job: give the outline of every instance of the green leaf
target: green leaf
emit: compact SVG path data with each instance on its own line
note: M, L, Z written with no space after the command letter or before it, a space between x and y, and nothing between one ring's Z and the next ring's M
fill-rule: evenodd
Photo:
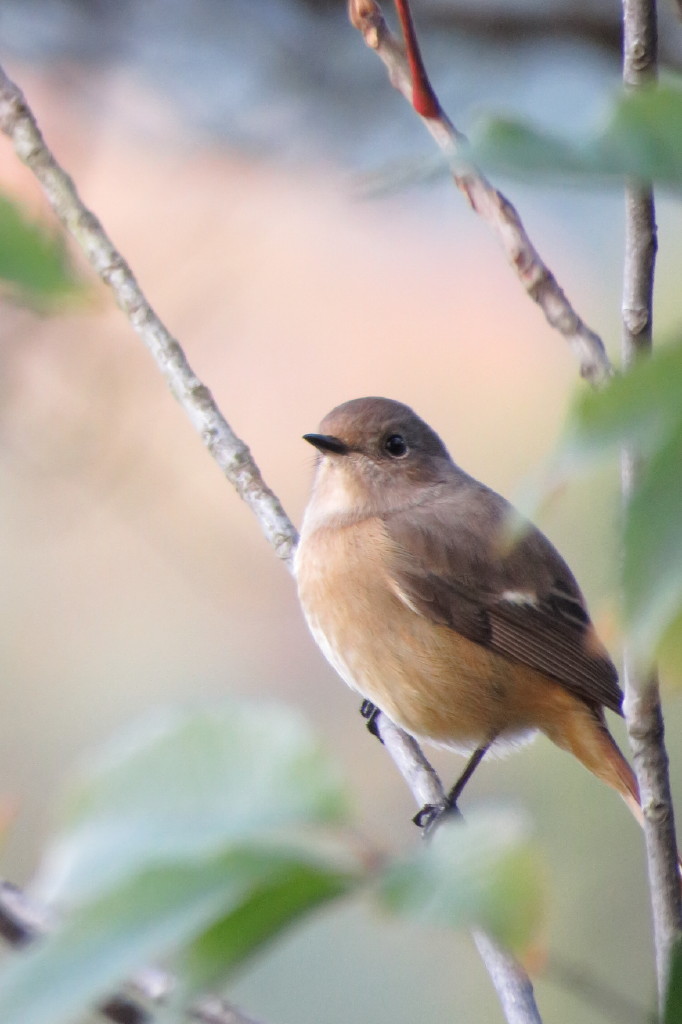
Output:
M624 93L617 102L602 136L595 142L595 165L663 183L682 185L682 81L671 76L669 80Z
M644 465L637 487L627 510L625 526L623 575L624 607L629 636L634 649L644 658L650 657L670 625L682 608L682 414L677 430L671 433Z
M675 430L682 416L681 386L682 376L682 344L677 343L658 346L651 358L644 359L628 373L614 378L607 387L599 391L582 391L574 405L559 452L560 460L580 466L614 453L624 442L635 444L642 455L649 455Z
M322 904L342 895L352 887L352 876L318 864L292 861L286 864L279 875L272 871L266 883L251 891L243 902L214 924L195 941L176 963L175 971L183 986L185 998L199 991L208 990L227 975L256 949L271 941L284 929Z
M624 444L635 454L640 464L634 493L624 513L622 579L624 621L632 649L644 664L651 661L682 610L682 401L682 344L676 343L657 348L652 357L641 361L628 373L615 379L602 391L582 394L575 406L563 441L556 456L554 477L588 468L595 460L618 455Z
M311 909L313 892L318 903L339 895L352 879L325 866L298 860L285 850L265 856L261 851L240 850L199 864L157 867L130 877L127 882L69 915L53 934L11 961L0 976L0 1019L25 1024L66 1024L104 998L140 966L200 937L217 920L230 920L251 928L244 936L212 934L215 941L205 950L200 939L192 957L193 966L199 965L207 977L225 976L230 969L289 922ZM277 916L265 902L273 891L285 889L290 879L296 889L289 898L288 913ZM220 938L226 939L222 964ZM296 884L306 877L307 887ZM250 906L250 915L243 909Z
M410 858L390 867L380 884L380 896L389 908L427 923L457 928L475 926L482 926L512 948L519 949L529 942L542 917L543 889L538 862L529 842L527 825L516 813L506 812L480 813L465 822L442 822L428 846Z
M24 299L38 301L51 299L74 290L76 286L76 279L70 266L64 245L59 235L49 234L42 225L29 221L20 208L6 197L0 196L0 278L15 286Z
M341 820L346 805L336 772L298 715L270 704L230 701L212 707L157 714L107 746L73 783L65 806L64 823L42 870L42 893L49 893L60 911L54 931L33 947L9 960L0 974L0 1019L28 1024L66 1024L120 984L134 969L191 945L186 976L188 991L196 979L223 975L297 918L359 883L365 871L348 852L322 839L309 828Z
M289 710L263 702L232 701L192 710L170 710L153 715L107 745L73 780L64 804L64 825L47 856L40 878L40 890L48 898L74 906L119 883L131 873L168 862L198 860L218 854L233 843L305 824L324 824L342 820L347 806L339 775L301 718Z
M487 168L492 168L501 173L518 173L552 177L569 175L594 174L594 170L590 169L584 153L572 143L558 136L545 133L517 120L505 117L487 117L473 129L471 144L471 155L476 162Z
M679 188L682 184L682 80L670 75L666 81L636 91L623 91L616 97L603 127L589 138L578 141L534 129L522 122L507 118L487 118L473 130L471 151L474 160L497 171L564 180L568 178L585 183L620 181L625 175L653 181Z

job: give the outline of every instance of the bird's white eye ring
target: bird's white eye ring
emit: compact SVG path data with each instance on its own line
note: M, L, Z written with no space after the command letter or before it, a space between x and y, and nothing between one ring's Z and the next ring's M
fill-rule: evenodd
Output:
M384 443L384 448L387 453L394 458L402 458L406 456L409 450L408 445L404 437L400 434L394 433L387 437Z

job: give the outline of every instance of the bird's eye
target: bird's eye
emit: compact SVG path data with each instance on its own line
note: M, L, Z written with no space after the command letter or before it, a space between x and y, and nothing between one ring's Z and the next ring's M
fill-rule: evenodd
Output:
M384 447L390 456L396 458L400 458L406 456L408 452L408 446L404 437L399 434L392 434L384 441Z

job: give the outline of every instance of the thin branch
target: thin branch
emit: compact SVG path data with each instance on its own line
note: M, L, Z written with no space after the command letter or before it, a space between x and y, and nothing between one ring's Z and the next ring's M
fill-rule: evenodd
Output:
M674 817L657 672L641 673L626 648L624 660L625 715L641 797L654 927L659 1004L664 1004L671 951L682 930L682 902L676 844ZM638 182L628 182L625 192L625 255L624 259L622 353L624 367L629 368L639 359L650 354L652 347L654 269L657 243L653 188ZM657 71L657 33L655 0L623 0L623 80L626 88L635 90L655 79ZM627 448L622 454L621 486L624 502L629 501L635 488L639 469L637 451Z
M515 958L482 930L474 930L473 935L476 946L490 976L505 1014L508 1024L543 1024L535 1000L532 984L527 974Z
M154 969L147 969L139 972L130 983L130 993L120 992L99 1006L99 1013L114 1024L153 1024L152 1010L164 1005L175 985L173 977L166 972ZM24 947L48 932L53 923L42 907L36 905L20 890L9 883L0 881L0 934L13 947ZM259 1024L227 1002L217 997L205 996L188 1010L187 1017L188 1024Z
M416 42L407 0L396 0L406 34L407 50L391 31L376 0L348 0L349 17L354 27L360 31L367 46L375 51L387 68L391 84L404 95L417 112L447 158L456 185L464 193L473 209L488 223L500 241L510 263L527 293L540 307L550 325L562 334L571 347L579 363L581 375L594 384L603 383L613 372L601 338L587 326L574 310L553 274L534 247L515 208L466 157L464 152L465 136L457 130L444 112L426 75Z
M492 980L508 1024L542 1024L529 977L517 960L484 932L477 929L472 934L480 956ZM388 719L385 714L379 714L378 729L384 745L406 782L420 808L427 804L437 806L445 804L445 795L440 779L414 739Z
M296 531L273 492L266 486L246 444L236 435L219 410L208 388L194 374L180 345L163 324L146 299L126 261L110 240L96 216L83 204L71 179L57 163L45 144L34 117L21 91L0 68L0 130L10 138L18 156L34 173L61 223L82 249L94 270L111 289L117 302L150 352L170 389L223 473L255 514L267 539L277 554L290 568L297 539Z

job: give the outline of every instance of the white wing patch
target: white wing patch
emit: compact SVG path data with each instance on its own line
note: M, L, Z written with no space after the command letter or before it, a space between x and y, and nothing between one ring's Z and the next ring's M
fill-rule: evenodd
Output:
M415 614L422 616L423 615L399 585L395 579L391 578L389 580L389 586L393 592L403 604Z
M537 607L538 603L537 596L534 592L524 591L506 590L500 596L500 600L516 605L524 606Z

